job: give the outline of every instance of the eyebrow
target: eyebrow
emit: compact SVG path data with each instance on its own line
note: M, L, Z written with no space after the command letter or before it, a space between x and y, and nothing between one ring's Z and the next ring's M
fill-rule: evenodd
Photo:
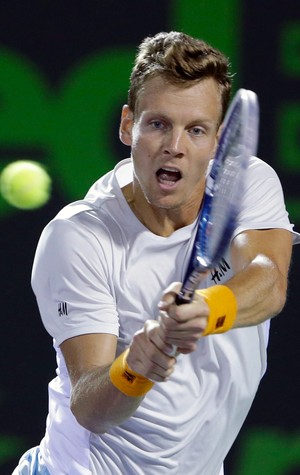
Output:
M145 111L145 110L140 114L147 117L152 115L165 120L168 121L172 121L171 117L164 113L158 111L152 110ZM208 117L202 117L198 116L190 120L189 121L188 123L192 124L201 123L205 123L214 125L216 122L215 120L207 118Z

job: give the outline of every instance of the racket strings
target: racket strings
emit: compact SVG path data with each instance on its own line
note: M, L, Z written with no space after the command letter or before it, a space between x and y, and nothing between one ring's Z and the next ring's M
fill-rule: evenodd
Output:
M259 108L256 94L241 88L236 95L226 114L215 157L207 179L203 203L199 221L199 225L194 243L191 257L181 291L182 298L186 301L190 301L196 288L204 274L218 264L228 248L238 219L238 214L243 194L245 175L250 156L256 154L259 120Z
M210 218L211 224L207 223L205 240L206 244L206 252L209 258L219 259L223 250L221 244L225 236L231 234L235 223L236 210L239 205L241 199L242 190L240 185L243 181L243 174L245 169L243 157L245 153L244 140L244 132L238 120L236 127L227 138L225 158L219 168L214 187L214 195L211 204ZM214 227L213 233L211 232L212 222Z

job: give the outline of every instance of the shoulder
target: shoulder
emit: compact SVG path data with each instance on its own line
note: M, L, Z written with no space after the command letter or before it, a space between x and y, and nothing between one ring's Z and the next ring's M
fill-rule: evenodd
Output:
M37 255L42 251L50 255L71 256L82 254L89 255L92 249L98 253L110 243L111 227L105 218L105 214L101 212L88 202L82 201L70 204L63 208L46 226L42 232L37 247Z
M250 177L254 178L258 180L268 177L277 179L279 180L278 176L276 172L273 167L258 157L252 156L250 158L248 167L247 172L248 177Z
M238 226L236 230L236 234L247 229L254 229L279 228L292 230L292 226L289 220L288 213L286 209L283 191L278 175L272 167L262 160L256 157L251 157L247 171L244 192L241 201L241 207L238 219Z
M251 157L249 163L246 173L245 190L245 197L254 201L258 201L260 197L264 200L272 198L283 198L283 192L280 180L274 168L262 160L256 157Z

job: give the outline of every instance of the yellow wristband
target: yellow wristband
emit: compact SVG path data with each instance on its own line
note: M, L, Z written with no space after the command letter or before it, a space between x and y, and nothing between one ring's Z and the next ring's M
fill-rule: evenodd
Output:
M206 336L210 334L214 334L223 333L231 329L236 318L237 310L237 303L235 295L229 287L222 285L218 285L202 290L197 290L196 293L201 295L205 300L209 307L209 313L207 326L202 335Z
M148 379L137 373L131 369L128 365L126 360L129 350L128 349L120 355L113 363L110 368L110 372L109 373L112 384L124 394L128 396L135 397L139 397L144 395L153 387L154 383Z

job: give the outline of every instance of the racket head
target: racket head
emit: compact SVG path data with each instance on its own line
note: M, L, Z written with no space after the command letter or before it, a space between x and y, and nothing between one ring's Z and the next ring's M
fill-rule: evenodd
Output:
M255 155L257 150L259 122L259 108L257 96L254 92L244 89L239 89L235 95L226 114L216 152L212 165L207 177L203 203L191 258L180 295L184 301L190 300L204 273L216 266L228 248L237 220L244 186L245 174L250 156Z

